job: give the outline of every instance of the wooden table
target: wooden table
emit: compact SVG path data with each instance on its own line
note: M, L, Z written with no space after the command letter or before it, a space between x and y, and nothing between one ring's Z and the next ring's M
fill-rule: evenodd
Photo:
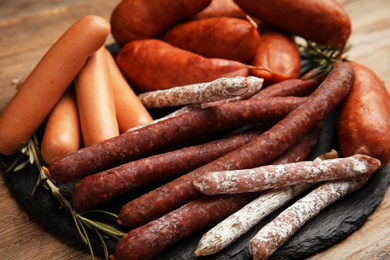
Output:
M96 14L108 19L119 0L96 0L92 1L80 0L52 1L44 0L16 0L0 2L0 111L2 111L15 92L9 83L14 79L29 72L53 43L70 25L83 16L90 14ZM35 219L30 218L26 213L15 201L4 182L2 174L0 174L0 238L0 259L90 259L89 253L86 249L60 237L43 226ZM373 69L384 81L386 85L390 90L390 0L342 0L341 2L351 17L353 28L353 32L350 41L352 49L349 53L350 59L361 63ZM311 259L390 259L390 192L390 186L383 201L376 210L369 218L365 225L342 242L329 249L310 258ZM113 43L113 38L109 37L106 44Z

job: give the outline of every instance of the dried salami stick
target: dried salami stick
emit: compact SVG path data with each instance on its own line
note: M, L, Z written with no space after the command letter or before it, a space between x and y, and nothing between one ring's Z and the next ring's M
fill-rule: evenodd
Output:
M345 180L339 180L325 183L312 191L307 195L296 202L284 211L273 220L261 229L251 240L249 244L249 250L252 255L254 260L266 259L275 252L277 248L287 241L292 235L310 219L319 214L319 212L342 197L357 190L365 184L369 178L367 175L363 177Z
M117 137L112 138L87 147L61 157L56 158L48 167L51 176L57 183L66 183L85 176L111 168L146 155L156 150L178 142L190 139L206 133L220 130L229 129L249 124L263 122L267 123L276 121L284 117L303 102L305 98L291 97L280 97L254 101L250 100L245 100L226 104L219 106L196 110L167 119L154 124L148 125L139 129L127 132Z
M252 140L266 130L260 126L255 128L220 139L203 144L188 147L144 158L130 162L114 168L85 177L75 184L72 195L72 203L75 209L81 212L131 190L161 179L171 176L183 174L195 169L227 153L236 149Z
M290 113L267 131L249 143L203 166L132 201L123 206L119 214L119 222L123 223L125 226L134 227L167 213L194 199L198 198L202 194L193 186L193 181L205 173L211 171L243 169L260 166L274 159L290 148L293 144L321 122L325 117L347 94L353 83L355 74L351 66L346 63L338 63L323 83L308 97L304 103ZM263 99L255 99L259 102L264 100ZM233 102L231 105L242 102Z
M165 120L171 117L173 117L189 112L199 109L203 109L209 107L222 105L228 103L234 102L247 99L260 91L262 87L264 80L260 78L253 76L248 76L247 79L250 85L249 90L245 94L231 98L217 101L198 104L194 104L185 106L161 118L157 119L153 121L127 130L127 132L137 130L151 124L154 124Z
M262 220L262 219L275 210L283 205L288 201L310 186L309 184L305 185L294 186L279 190L273 190L263 193L258 197L233 214L228 217L204 234L198 244L195 254L197 256L202 256L216 253L232 243ZM316 144L321 128L322 127L317 127L305 136L296 144L291 149L271 162L276 164L281 163L286 163L300 161L307 157Z
M243 193L246 192L256 192L269 189L278 188L305 183L315 183L317 182L369 175L379 168L381 164L379 160L366 155L357 154L352 156L344 158L338 158L330 160L321 160L307 161L278 165L268 165L250 169L213 172L209 172L194 181L194 186L203 193L207 195Z
M251 97L260 91L262 87L264 80L264 79L253 76L249 76L246 78L249 83L250 87L248 91L242 95L226 99L198 104L193 104L185 106L181 108L167 116L167 117L177 115L183 113L189 112L198 109L203 109L209 107L216 106L232 102L234 102L247 99Z
M140 100L146 108L152 109L165 107L180 106L190 104L194 104L217 101L218 100L227 99L243 95L250 89L250 85L246 77L238 76L240 77L220 78L213 81L209 82L180 86L168 89L151 91L139 94L138 96Z
M198 199L188 203L177 209L140 227L132 230L123 237L117 244L114 253L115 260L129 259L140 260L150 259L167 247L177 241L191 234L200 229L215 223L230 215L248 203L255 198L256 193L251 194L228 195L208 196L204 196Z

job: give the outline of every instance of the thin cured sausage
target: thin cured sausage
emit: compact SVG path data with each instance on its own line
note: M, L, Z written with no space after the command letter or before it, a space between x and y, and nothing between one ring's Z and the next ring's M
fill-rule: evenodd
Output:
M230 194L248 192L255 192L269 189L282 188L288 186L304 183L314 183L323 181L365 176L370 174L379 168L381 164L379 160L366 155L357 154L349 157L330 160L307 161L280 165L269 165L251 169L230 171L213 172L209 172L194 181L194 186L203 193L208 195L223 194Z
M369 178L368 176L357 178L334 181L323 184L309 193L309 194L299 200L289 207L259 231L251 240L249 244L249 250L252 255L254 260L260 260L267 259L280 246L284 243L301 227L310 219L317 215L325 208L342 197L355 191L362 187L366 183Z

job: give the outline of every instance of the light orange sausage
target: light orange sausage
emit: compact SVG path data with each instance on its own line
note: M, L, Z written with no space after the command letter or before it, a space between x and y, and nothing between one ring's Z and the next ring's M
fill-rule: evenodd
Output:
M108 139L115 136L119 135L119 130L116 118L115 105L113 92L111 86L109 71L105 49L104 45L99 50L89 57L84 66L75 80L76 95L80 119L80 122L84 144L86 146Z
M41 144L41 154L44 160L49 165L53 159L79 149L81 144L81 133L76 99L74 93L74 89L73 86L67 90L55 106L48 118Z
M94 16L86 16L69 28L47 52L27 78L0 116L0 153L7 155L16 153L19 145L23 142L27 142L35 133L81 69L88 57L103 45L110 31L110 25L107 21L100 17Z
M355 71L356 77L355 81L348 95L339 106L337 123L338 139L341 155L345 157L358 153L371 156L380 160L383 166L390 163L390 95L381 79L370 69L358 63L351 62L350 64Z
M109 68L111 85L113 90L114 95L116 115L120 131L122 133L126 132L130 128L153 121L153 119L147 110L141 102L133 90L124 77L116 63L111 53L106 50L107 60Z

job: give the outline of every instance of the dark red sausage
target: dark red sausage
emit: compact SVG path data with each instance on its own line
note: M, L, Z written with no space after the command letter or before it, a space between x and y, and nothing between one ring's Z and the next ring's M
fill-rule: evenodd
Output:
M139 259L143 260L150 259L167 247L177 241L203 228L220 221L241 208L255 198L258 194L254 193L252 194L242 194L230 196L221 195L217 196L204 196L197 200L193 201L170 213L145 225L131 231L127 234L117 243L114 254L115 260L130 259L136 260Z
M265 128L258 127L246 131L200 145L192 146L156 155L130 162L103 172L98 173L85 177L75 184L72 195L72 204L77 211L81 212L126 192L146 184L171 176L183 174L195 169L247 143L265 131Z
M316 77L311 79L306 80L300 79L291 79L282 81L271 85L266 87L261 90L256 94L251 97L253 98L273 97L280 96L304 96L308 95L314 91L318 87L322 81L321 77Z
M125 225L131 227L141 224L145 221L156 218L200 196L200 192L193 187L192 182L206 171L228 170L251 168L262 165L274 159L286 151L299 139L307 133L323 120L328 113L346 96L354 81L355 75L350 65L343 63L339 63L322 84L310 96L306 101L267 131L251 142L241 147L234 151L223 156L212 162L174 180L130 202L123 206L119 214L119 220Z
M247 124L263 122L268 123L283 118L291 111L303 102L302 98L292 97L286 97L282 98L273 98L265 100L247 100L224 104L219 106L196 110L167 119L158 123L152 124L134 131L130 131L121 135L84 148L64 156L56 158L49 166L48 170L52 178L59 183L66 183L79 178L117 166L148 154L163 147L204 134L224 129L229 129Z

